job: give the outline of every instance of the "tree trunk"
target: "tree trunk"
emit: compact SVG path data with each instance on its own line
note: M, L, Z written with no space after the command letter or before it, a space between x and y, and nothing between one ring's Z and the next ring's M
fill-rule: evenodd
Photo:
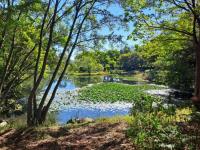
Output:
M69 54L65 63L65 65L63 70L56 84L55 88L54 88L49 101L48 101L47 105L45 105L41 111L42 112L38 112L38 117L37 115L38 123L41 124L44 122L45 122L48 111L53 100L57 91L58 87L59 86L61 81L62 81L63 76L64 76L66 71L69 64L70 59L73 53L77 43L79 36L80 35L83 24L85 21L85 20L88 16L95 3L95 1L94 1L88 11L85 15L81 22L76 36L70 51L69 50Z
M30 126L36 125L37 124L33 121L38 117L34 116L33 112L37 112L35 111L33 106L36 100L34 99L35 97L36 92L39 86L41 81L42 81L46 68L47 61L49 53L52 43L53 39L53 35L55 24L57 22L55 22L57 14L57 9L60 1L58 0L56 0L55 7L54 6L54 11L51 24L50 27L49 35L47 44L44 57L42 66L41 71L37 80L34 84L30 94L28 98L27 111L27 125ZM49 7L51 4L51 0L49 0L48 7L47 9L49 9ZM37 61L39 61L38 59Z
M196 47L196 68L195 72L196 70L195 75L195 93L193 98L192 99L193 102L196 107L196 108L200 110L200 45L199 43Z
M69 46L70 41L72 36L76 21L77 21L78 14L80 10L78 9L77 9L72 25L70 29L70 30L67 41L66 40L65 46L58 62L53 74L51 79L44 94L40 103L37 112L38 110L38 114L39 116L42 114L40 114L45 101L50 89L56 77L60 67L65 54L68 46ZM82 6L81 5L81 3L80 3L78 7Z

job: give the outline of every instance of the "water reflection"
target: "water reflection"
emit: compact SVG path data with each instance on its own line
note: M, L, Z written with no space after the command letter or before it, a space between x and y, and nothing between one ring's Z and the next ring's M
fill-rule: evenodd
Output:
M78 118L85 118L87 117L95 119L95 118L104 117L110 117L118 115L125 115L129 114L130 109L132 108L132 104L130 103L118 103L120 102L112 103L98 103L94 104L90 103L85 103L83 102L78 105L74 106L71 103L70 105L72 106L69 106L62 110L58 111L57 115L57 119L59 123L66 123L68 120Z
M58 92L65 91L69 91L77 89L75 88L80 88L86 86L90 84L94 84L102 82L119 82L122 80L115 78L114 78L111 76L68 76L70 77L65 77L60 84L58 90ZM58 80L55 80L52 85L51 90L53 90L55 88L57 81Z
M125 115L129 113L129 111L132 107L132 103L118 103L120 102L114 103L104 103L106 102L93 103L89 101L79 101L77 97L78 93L77 89L86 86L90 84L94 84L102 82L124 82L122 79L111 76L68 76L70 77L65 77L62 81L59 87L55 98L51 107L52 112L53 111L57 111L57 119L59 123L64 123L73 118L81 118L88 117L92 118L105 117L111 117L117 115ZM53 90L57 82L58 81L54 81L51 90ZM131 83L134 84L136 83Z
M114 82L130 84L143 84L146 82L142 82L127 80L122 79L124 78L119 78L111 76L112 75L108 75L106 76L73 76L65 77L62 81L60 85L59 84L58 92L61 91L69 91L77 89L75 88L80 88L86 86L90 84L94 84L102 82ZM53 90L57 82L57 80L55 80L53 84L51 89Z
M114 78L113 76L104 76L103 81L104 82L122 82L122 80L118 78Z
M92 84L99 83L103 81L103 76L74 76L70 77L71 81L72 79L76 87L81 87L89 85L87 84Z
M97 104L98 103L93 103L89 101L81 101L81 102L77 99L78 95L78 90L75 89L77 89L86 86L90 84L94 84L102 82L114 82L130 84L143 84L147 82L139 82L130 80L126 80L121 77L120 78L111 76L68 76L70 77L65 77L62 81L59 87L55 98L51 107L53 112L54 111L58 111L57 115L57 119L59 123L64 123L73 118L81 118L88 117L92 118L105 117L111 117L117 115L124 115L128 114L130 109L132 108L132 104L130 103L105 103L101 102ZM183 93L176 90L168 89L161 89L159 90L148 90L147 93L154 95L158 95L162 97L163 97L167 104L181 104L180 100L191 97L191 93ZM51 91L55 86L57 81L54 81ZM183 102L185 103L185 99Z

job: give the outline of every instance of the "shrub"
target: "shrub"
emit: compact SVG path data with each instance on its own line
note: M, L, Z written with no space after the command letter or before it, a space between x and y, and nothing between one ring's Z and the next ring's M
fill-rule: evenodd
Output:
M171 118L166 116L167 115L161 112L157 113L153 112L155 113L138 113L138 114L134 116L134 119L130 126L129 130L127 132L129 136L133 138L134 142L138 147L138 149L169 149L180 148L183 144L183 139L180 131L178 127L174 124L173 123Z

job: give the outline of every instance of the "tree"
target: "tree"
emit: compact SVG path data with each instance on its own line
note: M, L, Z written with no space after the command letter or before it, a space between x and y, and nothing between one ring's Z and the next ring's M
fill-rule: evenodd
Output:
M167 40L182 40L191 41L195 50L196 62L195 85L195 94L194 96L195 104L200 104L200 37L199 33L200 27L200 0L178 0L150 1L144 0L146 1L127 0L129 1L123 2L123 4L127 11L126 12L127 18L130 19L135 20L135 28L133 33L129 38L137 38L133 35L135 35L140 38L148 39L152 39L159 34L166 34L170 32L179 34L179 39L173 38Z
M59 85L62 79L65 74L69 64L71 56L75 50L79 50L85 46L98 45L98 40L103 38L96 32L105 26L113 25L115 24L111 22L117 21L117 18L112 15L106 8L114 1L108 0L93 0L89 1L85 0L73 0L69 1L52 0L48 0L44 5L45 12L43 14L40 24L40 32L38 42L38 46L37 57L34 72L34 83L32 89L28 98L27 115L27 123L29 126L43 123L45 121L47 113L52 102L54 98ZM60 51L59 57L55 68L49 82L47 87L41 99L38 102L36 95L39 86L44 76L45 71L49 56L49 54L53 47L59 47ZM58 23L63 23L66 27L66 35L59 35L65 37L58 41L55 32L63 33L57 27ZM51 94L49 91L52 87L53 81L58 78L56 85L53 89ZM112 39L112 35L107 35L103 39L106 37ZM42 62L41 69L39 67L40 62ZM48 94L50 94L50 98L46 99ZM41 58L42 53L45 55ZM87 45L83 44L87 41Z
M37 29L35 29L33 25L35 22L35 15L32 19L31 17L26 17L32 13L29 12L36 8L35 7L32 2L8 0L9 1L4 1L0 2L0 6L2 6L0 10L0 14L1 18L3 18L0 22L0 27L1 27L0 31L1 35L0 40L0 94L1 106L5 108L6 112L2 112L6 114L9 112L9 108L8 104L9 99L18 98L19 88L25 81L29 80L32 74L32 71L34 59L34 51L36 48L35 39L35 35L37 35Z
M119 63L120 52L117 50L108 50L104 51L96 50L87 50L89 51L84 51L76 56L75 61L76 66L80 67L84 70L81 71L88 71L87 67L91 68L88 70L94 71L92 72L105 71L110 71L116 69L118 67ZM76 68L77 70L77 67L74 66L74 70Z
M93 72L99 72L103 71L103 66L99 63L98 63L96 58L95 57L95 52L83 52L81 53L80 54L76 56L74 64L74 69L75 71L75 67L78 72L86 72L90 74Z
M123 70L130 71L137 70L141 70L141 71L145 69L145 62L135 51L134 53L128 52L130 53L121 54L120 56L120 60L119 58L120 65Z
M175 40L170 42L165 38L171 39L170 38L177 36L174 34L170 34L168 35L159 35L155 38L138 47L136 52L140 57L146 61L146 72L148 75L149 80L157 83L167 85L173 88L184 90L184 91L189 90L189 91L192 89L194 80L194 70L195 62L193 46L191 44L184 40L185 41L179 41Z
M108 59L109 61L108 55L106 55L105 51L96 50L95 52L95 56L98 63L102 65L104 69L103 70L103 71L107 71L107 69L106 65L108 64Z

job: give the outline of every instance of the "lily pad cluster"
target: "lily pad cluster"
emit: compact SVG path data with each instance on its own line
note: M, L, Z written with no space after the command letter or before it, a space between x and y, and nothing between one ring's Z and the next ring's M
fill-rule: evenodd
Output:
M79 99L83 100L87 100L95 102L103 101L106 102L112 102L121 101L132 102L136 101L142 97L146 97L147 94L144 91L151 89L157 89L161 88L155 85L147 85L149 84L143 85L130 85L118 83L100 83L102 84L97 84L90 87L83 88L79 93Z

